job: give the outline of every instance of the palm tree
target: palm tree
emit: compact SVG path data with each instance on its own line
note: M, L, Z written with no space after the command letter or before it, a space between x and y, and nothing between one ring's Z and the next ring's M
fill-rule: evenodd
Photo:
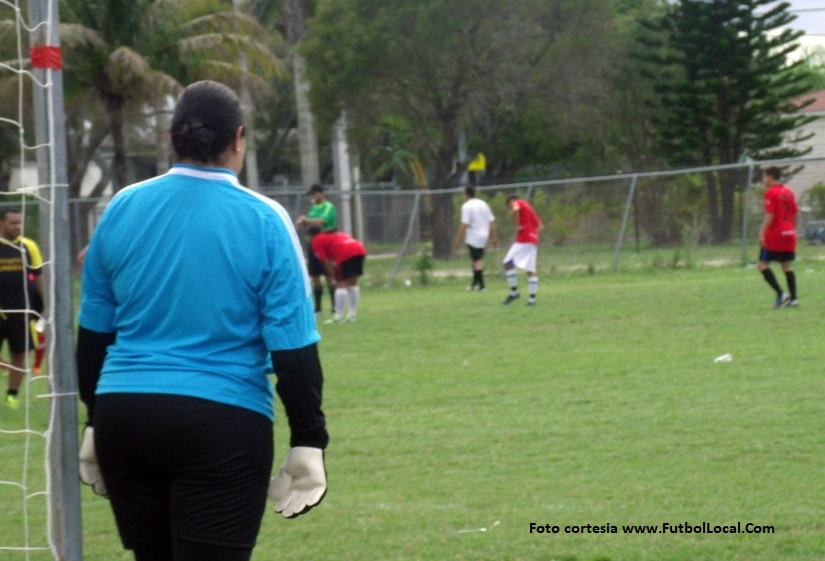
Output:
M309 84L305 75L305 60L299 50L293 48L292 53L294 86L295 91L299 144L301 160L301 176L304 186L320 182L320 175L317 140L313 123L313 116L308 98ZM306 27L304 19L304 0L283 0L283 11L287 42L293 47L297 46L303 39L306 33Z
M28 82L24 80L19 72L23 64L20 58L23 54L18 51L18 34L20 30L11 10L6 7L0 7L0 15L9 18L0 20L0 99L7 100L0 105L0 182L1 190L5 190L9 183L13 162L19 157L20 147L20 125L25 130L32 130L29 112L24 112L22 117L29 120L25 123L18 123L21 117L18 104L12 101L17 99L20 94L20 85L29 86Z
M82 118L83 123L93 128L81 132L84 155L74 160L70 177L70 193L76 196L86 166L106 136L110 136L113 147L112 178L116 190L126 185L126 140L125 129L126 107L132 104L163 105L163 98L180 90L185 83L206 77L222 81L236 88L243 82L258 96L269 89L271 76L282 71L282 63L269 47L270 33L252 17L229 6L224 11L214 11L214 2L198 2L190 0L63 0L61 34L66 63L67 112L74 108L80 115L102 110L104 119ZM246 61L245 69L240 63L242 52ZM91 98L99 102L89 106Z

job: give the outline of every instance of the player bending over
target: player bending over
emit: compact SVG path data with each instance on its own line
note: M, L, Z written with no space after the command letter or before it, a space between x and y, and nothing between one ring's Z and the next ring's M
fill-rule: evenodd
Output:
M307 231L311 249L319 261L323 263L330 278L336 278L334 318L324 323L349 321L355 323L357 315L357 308L360 297L360 289L358 285L358 278L363 275L363 266L366 255L366 251L363 245L356 239L340 231L332 232L322 232L318 226L310 226ZM346 316L343 314L346 308Z

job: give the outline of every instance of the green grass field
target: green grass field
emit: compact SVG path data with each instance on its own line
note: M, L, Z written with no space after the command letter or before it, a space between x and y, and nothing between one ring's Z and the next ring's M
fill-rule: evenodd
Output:
M326 456L330 488L325 502L307 516L288 521L268 511L253 559L288 561L325 560L460 561L825 560L825 488L822 484L823 438L823 329L825 263L811 257L796 264L802 307L773 311L771 293L753 267L652 268L618 275L543 274L537 308L528 308L521 299L508 308L500 304L507 291L503 279L491 274L486 293L467 293L466 278L451 275L427 286L381 288L365 283L358 324L320 325L326 382L325 405L332 440ZM82 489L85 561L131 560L119 545L107 502ZM769 526L772 534L630 534L622 525L685 524ZM19 544L23 529L21 492L2 486L0 504L9 514L0 527L0 545ZM23 436L0 433L0 480L20 479ZM22 428L23 413L1 410L0 424L4 429ZM617 533L565 533L565 526L615 526ZM0 560L49 559L45 554L0 550ZM283 458L288 433L282 413L277 422L278 461ZM36 399L29 411L34 426L45 425L45 403ZM28 470L35 485L43 476L36 445ZM559 526L559 534L530 534L530 524ZM33 527L33 541L43 543L42 529ZM723 353L733 355L731 362L714 362ZM43 516L33 507L32 526Z

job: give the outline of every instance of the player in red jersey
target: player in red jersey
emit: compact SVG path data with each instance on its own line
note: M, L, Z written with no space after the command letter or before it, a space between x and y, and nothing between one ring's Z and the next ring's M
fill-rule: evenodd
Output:
M340 231L330 232L324 232L317 226L310 226L307 231L311 250L327 269L328 277L336 279L335 298L335 311L334 318L324 323L351 321L356 322L357 307L360 297L360 289L358 285L358 278L363 275L363 266L366 256L366 251L362 243L354 238ZM345 307L348 311L344 316Z
M503 303L509 304L521 296L518 288L516 268L524 270L528 278L528 288L529 296L527 305L536 305L536 296L538 285L537 264L537 254L539 235L543 228L543 224L530 204L514 195L509 195L507 199L507 204L516 222L517 232L515 241L508 251L503 261L505 276L511 291Z
M763 182L767 189L764 196L765 215L760 229L759 240L761 247L758 268L765 280L776 293L774 308L791 307L798 307L796 280L792 265L795 255L797 242L796 225L799 210L792 190L779 183L781 172L778 167L769 167L763 173ZM778 261L786 277L788 292L784 293L768 264L772 261Z

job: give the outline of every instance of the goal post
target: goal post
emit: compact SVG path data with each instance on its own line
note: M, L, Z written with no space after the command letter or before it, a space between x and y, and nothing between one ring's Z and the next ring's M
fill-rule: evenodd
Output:
M44 285L49 313L48 361L50 372L49 396L50 409L46 459L47 471L49 543L54 559L61 561L82 561L82 533L78 457L78 433L77 378L74 355L74 327L73 282L69 221L62 62L60 46L58 0L28 0L31 68L33 79L33 106L38 176L38 196L44 204L40 205L41 243L44 255L50 256L51 266L44 267Z

